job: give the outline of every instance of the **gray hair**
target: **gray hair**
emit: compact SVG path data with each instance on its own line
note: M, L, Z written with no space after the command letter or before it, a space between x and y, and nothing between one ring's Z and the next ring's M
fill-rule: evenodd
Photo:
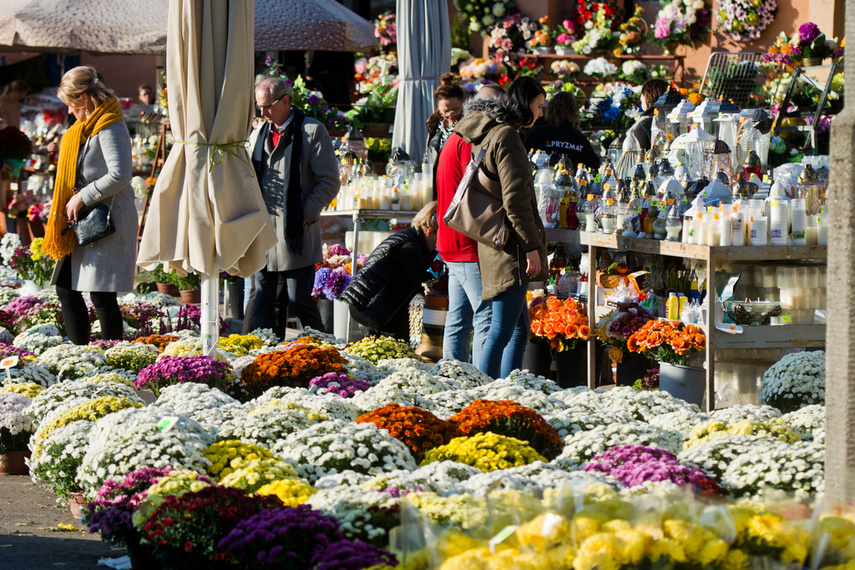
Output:
M274 101L279 100L287 95L291 101L293 98L293 90L291 85L284 80L278 77L266 77L256 83L256 91L262 90L267 92Z

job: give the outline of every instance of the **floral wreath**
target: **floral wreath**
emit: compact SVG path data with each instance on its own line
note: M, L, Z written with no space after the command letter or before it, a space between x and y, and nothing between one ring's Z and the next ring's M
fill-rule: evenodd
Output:
M776 0L759 0L759 5L755 6L751 0L720 0L718 13L720 20L719 29L733 40L740 42L755 40L759 38L761 34L773 21L777 12L777 5Z

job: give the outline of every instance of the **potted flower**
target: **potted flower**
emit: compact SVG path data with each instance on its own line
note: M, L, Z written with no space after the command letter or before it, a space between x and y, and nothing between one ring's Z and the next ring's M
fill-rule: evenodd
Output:
M628 339L648 322L656 319L656 316L636 303L620 303L616 309L602 318L597 323L597 339L610 346L609 353L609 358L617 364L617 385L633 385L650 367L649 359L640 355L628 353L627 344Z
M164 271L162 264L158 264L156 267L148 272L150 276L154 279L157 285L158 292L176 297L179 297L179 290L172 280L172 276Z
M695 42L701 40L710 31L711 11L705 3L698 4L695 0L673 0L664 4L657 14L654 24L653 40L664 48L666 54L673 54L675 49L679 45L695 46Z
M168 356L164 355L154 363L141 369L135 382L136 390L146 389L151 390L157 397L166 386L189 382L205 384L219 389L225 393L235 393L236 376L228 363L215 360L207 356Z
M326 372L342 372L347 361L336 348L331 347L327 348L298 342L294 342L284 346L281 350L261 354L241 371L240 381L243 387L250 395L258 396L272 386L282 386L307 387L310 380Z
M100 532L103 540L107 541L116 546L127 546L131 558L151 557L150 550L140 544L141 534L133 525L132 518L151 486L174 469L170 465L162 468L143 468L129 473L121 480L108 480L100 487L94 500L88 503L88 524L90 533Z
M391 436L405 444L410 450L416 460L421 460L427 450L450 441L455 436L455 429L453 425L437 417L429 411L416 407L405 407L393 402L355 419L356 423L372 423L379 428L387 430Z
M757 40L761 34L773 21L777 12L777 0L719 0L718 4L719 8L718 14L720 20L719 29L731 39L737 42L746 42Z
M555 40L554 50L557 55L568 55L573 53L572 45L576 40L575 25L570 19L566 19L556 27L557 34Z
M660 361L660 389L682 398L691 403L701 404L706 390L706 376L703 368L689 365L693 356L706 349L706 340L704 332L697 326L679 321L651 320L627 339L627 349L632 353L645 354Z
M609 2L579 2L575 28L585 31L584 35L572 44L573 50L579 54L589 55L600 50L610 50L617 44L618 36L615 32L618 26L617 7Z
M178 287L182 303L187 304L201 304L200 278L198 274L190 273L184 276L178 276L174 269L173 274L172 282Z
M566 82L572 79L579 74L581 70L577 63L567 60L556 60L550 64L550 72L560 81Z
M579 372L583 358L580 352L584 350L584 344L578 341L588 340L592 334L585 307L571 298L563 301L554 296L533 296L529 305L530 328L529 349L534 344L549 347L552 359L556 361L559 384L566 388L571 384L579 384L584 375ZM542 355L538 360L545 361Z
M625 55L629 55L638 54L643 43L648 39L649 27L643 18L644 9L640 6L636 6L634 14L625 22L621 24L619 28L618 45L613 52L615 56L619 57Z
M548 54L552 52L553 34L548 25L548 16L544 16L538 20L539 26L532 34L527 44L532 54Z
M10 392L2 392L0 396L0 474L27 474L25 459L29 454L27 447L30 437L34 430L33 422L22 412L31 402L30 398L22 394Z
M835 55L835 51L827 40L825 34L820 31L817 25L811 22L807 22L799 27L798 34L795 34L791 40L793 47L793 57L797 62L800 60L803 67L822 65L822 61Z
M218 542L225 537L239 522L267 509L281 507L282 503L275 495L251 496L239 489L217 486L208 486L198 491L185 493L180 496L166 496L163 503L153 511L143 527L144 543L151 545L155 555L166 569L195 568L228 568L233 561L231 554L218 546Z

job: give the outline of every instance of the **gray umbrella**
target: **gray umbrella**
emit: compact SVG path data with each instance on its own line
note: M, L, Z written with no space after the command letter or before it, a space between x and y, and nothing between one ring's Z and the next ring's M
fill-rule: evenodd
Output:
M1 0L0 5L0 45L21 50L61 51L78 50L101 53L164 54L166 49L169 0ZM372 24L333 0L257 0L254 14L255 28L254 51L279 50L301 50L354 51L367 50L377 46Z
M393 148L403 146L414 161L420 161L425 151L427 133L426 122L434 110L433 91L439 86L441 75L450 69L451 43L447 3L443 1L429 1L397 0L397 35L399 75L400 79L392 144Z

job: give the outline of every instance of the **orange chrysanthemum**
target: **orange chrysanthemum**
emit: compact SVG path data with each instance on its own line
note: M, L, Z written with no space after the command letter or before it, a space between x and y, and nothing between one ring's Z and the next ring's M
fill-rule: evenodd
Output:
M431 448L444 445L456 436L454 425L439 418L429 411L416 407L404 407L396 403L391 403L358 417L355 423L373 423L379 428L387 430L391 436L405 444L413 454L417 461L421 461L425 453Z

